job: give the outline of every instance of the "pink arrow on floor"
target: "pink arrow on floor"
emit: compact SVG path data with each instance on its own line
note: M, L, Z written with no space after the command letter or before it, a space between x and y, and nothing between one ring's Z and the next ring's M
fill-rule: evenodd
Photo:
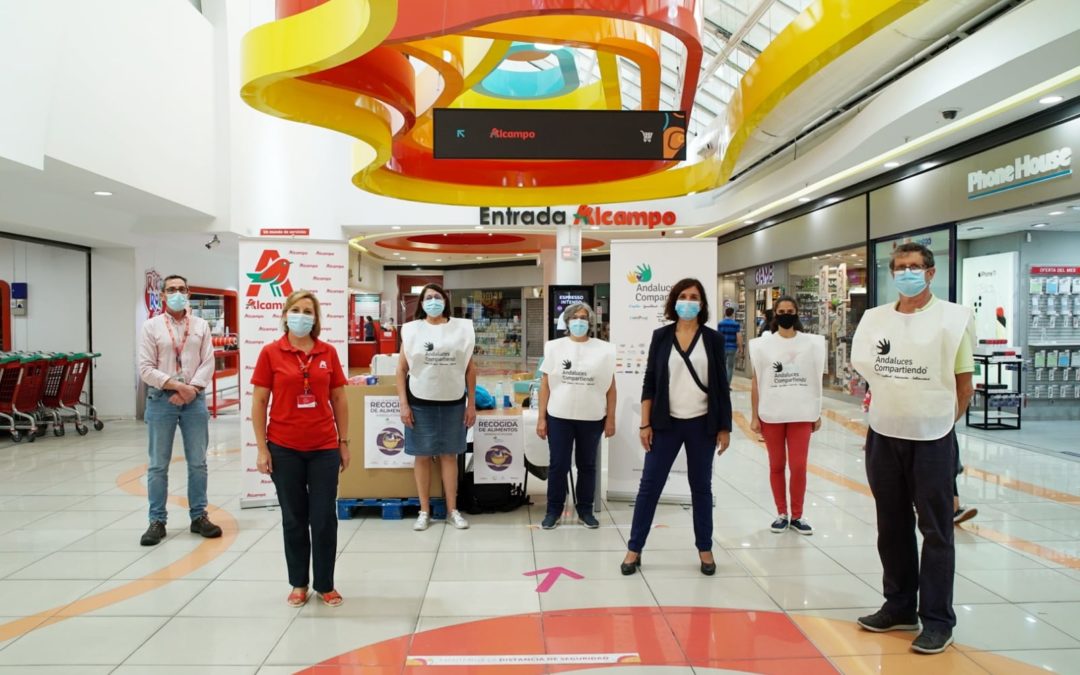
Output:
M559 566L541 569L523 573L526 576L537 576L545 574L547 575L538 585L536 591L540 593L544 593L551 589L560 576L565 575L573 579L580 580L585 577L575 572L564 567Z

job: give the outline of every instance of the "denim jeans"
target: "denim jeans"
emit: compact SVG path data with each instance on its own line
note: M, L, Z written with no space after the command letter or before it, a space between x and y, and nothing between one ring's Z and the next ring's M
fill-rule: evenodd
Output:
M171 461L175 433L178 425L181 431L188 474L188 497L191 520L207 515L207 471L206 456L208 444L208 426L209 416L204 393L200 392L192 402L179 407L169 402L173 392L150 387L148 391L144 419L148 429L149 445L148 449L149 463L147 475L149 502L149 521L167 522L168 473Z
M734 374L737 349L730 349L725 351L725 363L726 373L729 386L732 381Z
M594 507L597 456L606 420L589 421L562 419L548 414L548 440L550 459L547 492L547 515L560 516L563 510L568 489L567 480L572 454L576 461L578 476L576 487L576 506L579 514L593 513Z

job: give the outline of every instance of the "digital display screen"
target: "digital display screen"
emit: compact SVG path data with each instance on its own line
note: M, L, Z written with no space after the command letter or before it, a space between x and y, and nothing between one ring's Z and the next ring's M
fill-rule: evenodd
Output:
M681 111L546 110L459 109L434 110L434 158L439 159L487 159L664 160L681 161L686 159L686 113Z

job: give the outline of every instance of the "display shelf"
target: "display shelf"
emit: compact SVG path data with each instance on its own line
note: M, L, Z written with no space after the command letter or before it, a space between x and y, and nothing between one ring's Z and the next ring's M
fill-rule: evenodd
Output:
M976 386L973 397L977 405L973 415L972 405L968 406L965 412L965 423L969 427L987 430L1014 429L1019 430L1021 426L1021 419L1024 396L1021 392L1022 388L1023 357L1019 356L1002 358L989 355L976 355L973 360L981 367L982 387ZM1003 382L1002 367L1015 366L1007 369L1016 371L1016 390L991 389L990 372L992 367L996 367L996 383ZM1009 419L1016 423L1008 423Z

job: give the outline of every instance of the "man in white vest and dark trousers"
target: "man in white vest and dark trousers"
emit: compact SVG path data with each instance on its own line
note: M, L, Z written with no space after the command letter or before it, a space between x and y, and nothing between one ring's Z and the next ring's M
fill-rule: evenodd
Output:
M955 560L953 524L953 480L955 476L954 423L964 414L972 394L974 316L969 308L934 297L929 288L935 273L933 253L923 245L908 242L894 249L889 266L900 296L897 302L867 310L859 324L852 341L852 365L868 382L873 395L870 407L866 454L867 477L877 506L878 548L883 568L884 605L877 613L857 619L863 629L878 632L918 629L921 618L922 630L912 644L912 651L928 654L943 652L951 643L956 619L952 604ZM923 538L921 565L915 531L916 521Z

